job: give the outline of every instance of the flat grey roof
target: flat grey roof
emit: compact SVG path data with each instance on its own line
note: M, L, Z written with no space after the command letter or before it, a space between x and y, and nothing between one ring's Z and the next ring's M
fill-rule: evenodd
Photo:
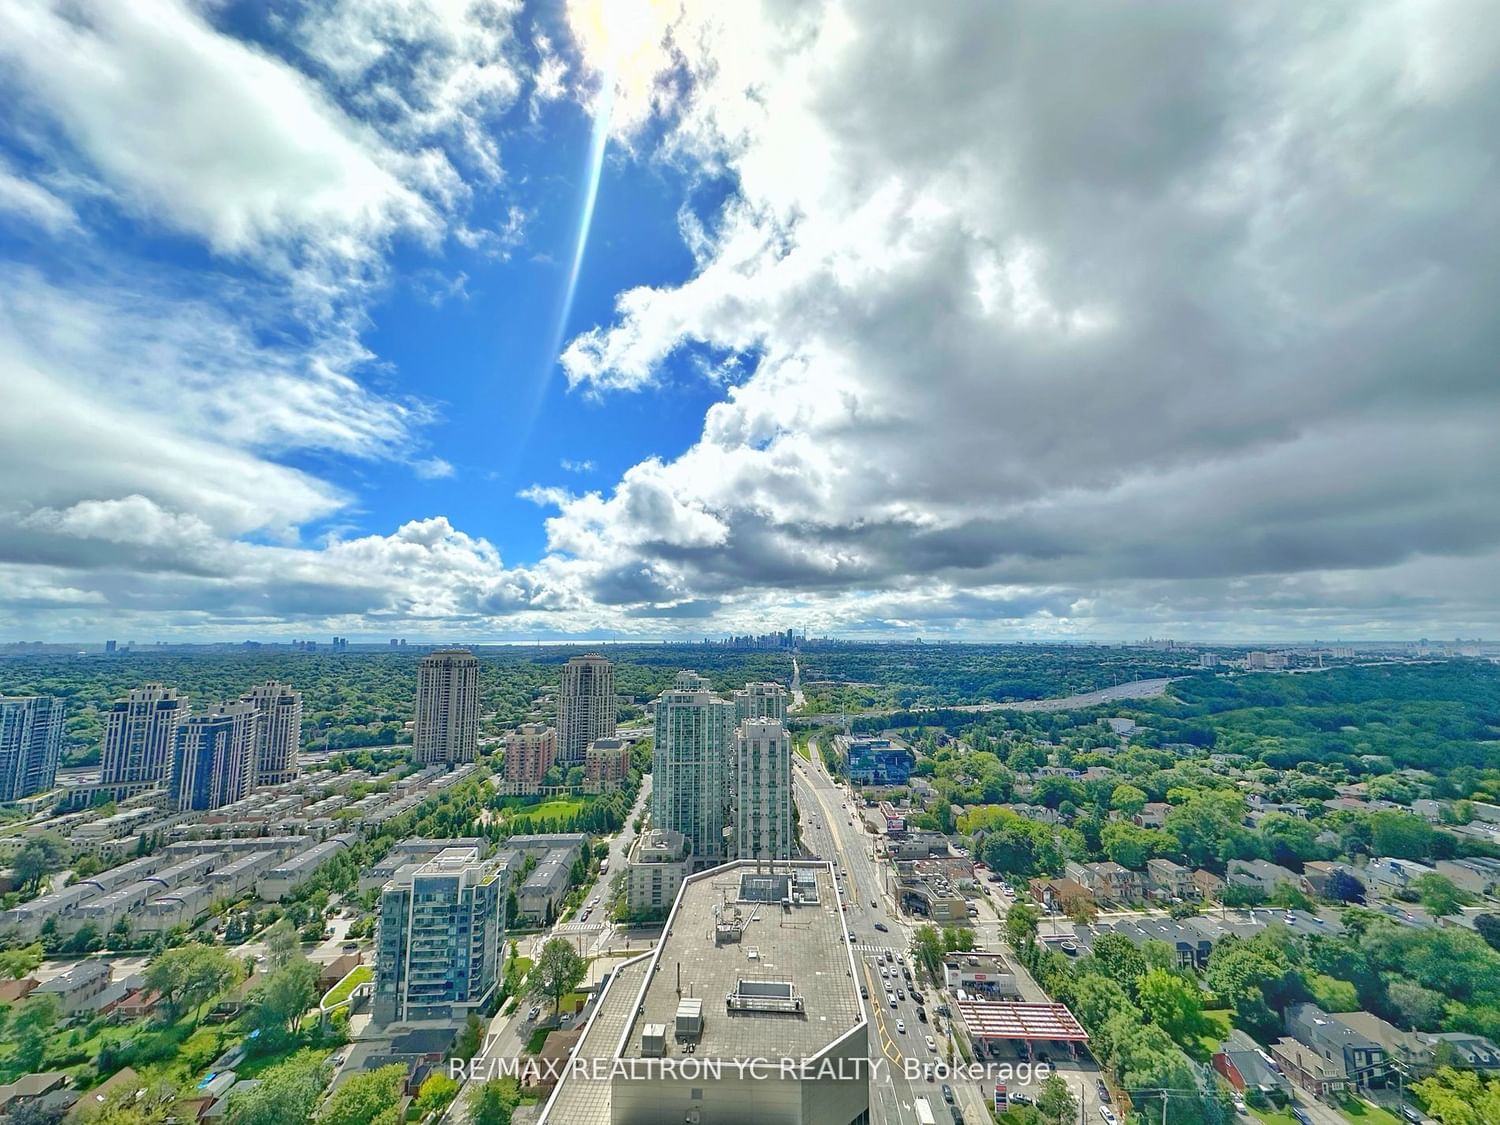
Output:
M810 872L818 901L785 906L780 902L741 902L742 877L757 872L753 860L719 866L685 881L656 953L638 1010L626 1032L620 1052L621 1058L641 1058L641 1031L647 1022L667 1025L667 1057L685 1054L673 1033L679 1004L678 971L680 965L682 995L703 998L703 1028L694 1053L698 1057L729 1059L798 1057L811 1059L863 1022L863 1011L836 886L828 863L776 864L777 871ZM802 1011L766 1010L777 1005L755 1002L731 1012L725 1001L744 981L789 983L802 1001ZM716 919L727 916L737 910L740 940L716 943Z
M625 962L615 969L603 996L596 1003L596 1008L582 1038L575 1048L575 1059L612 1060L620 1037L624 1030L650 963L650 955L644 955ZM560 1125L609 1125L611 1118L611 1085L608 1079L596 1080L586 1068L564 1074L543 1120Z

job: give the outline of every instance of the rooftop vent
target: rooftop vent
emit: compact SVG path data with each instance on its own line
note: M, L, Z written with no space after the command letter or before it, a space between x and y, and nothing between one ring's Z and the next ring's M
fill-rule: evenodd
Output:
M648 1023L644 1026L641 1043L641 1052L643 1058L660 1058L665 1056L666 1050L666 1032L665 1025L657 1023Z
M801 1013L804 1009L804 1001L791 982L750 980L742 979L737 982L736 990L726 996L726 1009L731 1012L756 1012Z
M679 1000L675 1019L675 1032L677 1040L681 1042L696 1042L701 1035L703 1030L702 999L695 997L687 997Z

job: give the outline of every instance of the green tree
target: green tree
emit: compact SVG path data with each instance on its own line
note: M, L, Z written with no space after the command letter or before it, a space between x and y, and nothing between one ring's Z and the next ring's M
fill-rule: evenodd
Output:
M191 944L168 949L153 958L146 970L145 980L148 987L158 992L167 1006L170 1018L175 1021L184 1010L205 1004L236 982L240 976L240 965L224 950L200 944Z
M20 979L27 976L40 966L43 959L43 947L39 942L33 944L0 952L0 975L7 979Z
M435 1113L448 1105L460 1089L460 1083L444 1074L434 1073L423 1082L416 1099L416 1108L424 1114Z
M228 1111L229 1125L303 1125L311 1119L329 1074L327 1065L320 1055L312 1051L302 1050L260 1074L258 1085L231 1091Z
M1429 1114L1446 1125L1487 1125L1500 1120L1500 1080L1482 1078L1472 1071L1441 1068L1428 1078L1413 1084L1412 1088L1422 1100Z
M1155 830L1138 827L1130 822L1117 821L1106 824L1101 833L1102 848L1109 859L1134 871L1143 868L1148 860L1171 849L1172 839L1165 833Z
M1415 880L1413 886L1423 907L1434 917L1442 917L1457 914L1461 907L1472 901L1471 896L1464 892L1450 879L1435 872L1429 872Z
M296 927L290 919L284 917L279 919L264 932L262 939L267 949L268 962L275 968L284 965L300 954L300 943Z
M62 1015L60 1004L53 994L33 994L23 1003L11 1022L10 1039L14 1046L11 1062L20 1074L39 1070L45 1055L49 1041Z
M1152 969L1145 973L1137 982L1137 999L1140 1007L1153 1022L1162 1028L1178 1045L1186 1045L1203 1029L1202 1000L1201 991L1194 980L1189 980L1178 974L1159 969Z
M1078 1118L1078 1105L1076 1099L1064 1080L1056 1074L1051 1074L1042 1084L1036 1099L1036 1109L1043 1120L1051 1125L1070 1125Z
M1020 949L1035 943L1040 919L1040 913L1037 908L1020 902L1010 905L1006 913L1005 924L1007 939L1013 948Z
M254 1026L272 1040L295 1035L302 1017L316 1001L317 967L305 958L298 956L272 972L255 990L253 1013Z
M456 1043L454 1053L458 1058L466 1060L474 1058L482 1049L484 1037L484 1023L475 1012L470 1012Z
M929 923L918 928L914 936L912 948L913 959L926 973L929 979L935 981L940 980L942 961L944 952L942 940L935 926Z
M40 831L28 835L24 843L12 862L13 873L23 891L31 892L37 890L47 875L62 868L67 854L67 845L59 835L49 831Z
M527 978L527 997L549 1000L555 1012L559 1010L562 998L577 987L587 975L588 965L566 938L554 937L544 944Z
M515 1080L509 1078L485 1082L476 1089L469 1099L474 1125L510 1125L513 1111L520 1100L520 1093Z
M354 1075L345 1081L318 1112L315 1118L317 1125L393 1125L399 1119L398 1110L407 1074L406 1066L395 1064Z
M1133 817L1141 812L1148 800L1147 794L1141 789L1133 785L1126 783L1116 787L1111 795L1110 802L1111 808L1120 812L1127 817Z

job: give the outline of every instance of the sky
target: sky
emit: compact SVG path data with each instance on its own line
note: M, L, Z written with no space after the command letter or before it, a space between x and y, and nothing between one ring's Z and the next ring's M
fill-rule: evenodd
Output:
M1500 30L1483 0L1108 4L1054 0L926 5L850 0L580 0L545 5L502 0L13 0L0 6L0 619L0 639L670 639L797 628L815 635L995 639L1495 637L1500 630Z

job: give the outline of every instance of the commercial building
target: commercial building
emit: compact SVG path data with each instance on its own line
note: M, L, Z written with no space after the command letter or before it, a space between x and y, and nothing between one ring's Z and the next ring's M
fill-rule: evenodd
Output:
M43 695L20 697L0 697L0 802L11 802L51 790L55 785L64 727L64 709L62 700Z
M585 758L585 791L589 793L606 792L621 787L629 776L631 751L629 745L620 738L599 738L588 746Z
M826 863L796 862L768 869L752 861L738 861L689 877L682 885L659 944L642 971L639 960L622 966L600 999L574 1057L604 1061L570 1069L542 1109L542 1125L656 1125L661 1122L709 1122L743 1125L860 1125L869 1120L869 1030L859 993L859 981L831 868Z
M543 724L529 723L523 725L509 736L505 743L504 772L509 791L517 794L528 795L539 792L545 777L557 759L557 733L554 728Z
M211 714L188 718L179 728L168 790L168 808L177 811L216 809L242 799L250 792L261 714L253 703L240 702L223 705Z
M251 788L294 782L299 777L298 756L300 746L303 706L302 695L287 685L273 680L256 686L240 697L241 701L254 707L260 716L252 764Z
M849 777L853 783L868 785L904 785L909 780L916 761L914 753L908 748L896 745L888 738L852 738L841 735L835 742L846 758Z
M448 765L474 762L477 751L479 701L478 660L471 652L461 649L436 650L424 657L419 667L414 735L414 756L419 763Z
M101 784L163 783L171 770L180 728L191 712L188 704L176 691L159 684L149 684L142 688L132 690L126 698L115 702L108 715L101 755Z
M733 824L735 836L734 856L741 859L790 859L792 852L792 782L790 737L783 723L776 719L747 719L738 726L736 734L736 758L733 776Z
M679 832L652 828L638 835L632 843L626 858L626 884L628 909L633 917L661 916L669 909L690 869L690 849L685 836Z
M746 683L745 689L733 693L737 724L746 720L775 720L784 724L786 720L789 696L786 688L775 682Z
M725 859L730 799L730 764L734 756L734 705L711 693L707 679L689 671L679 673L672 688L662 693L655 703L655 740L653 751L652 821L655 826L680 832L688 839L695 867L711 866Z
M460 1017L483 1006L499 984L504 947L506 880L496 861L482 861L479 848L449 848L422 865L404 869L383 889L377 917L376 959L372 1018L377 1024Z
M583 764L589 745L601 738L613 738L617 731L617 701L613 664L598 653L572 657L562 668L558 718L558 754L561 761L569 765Z

